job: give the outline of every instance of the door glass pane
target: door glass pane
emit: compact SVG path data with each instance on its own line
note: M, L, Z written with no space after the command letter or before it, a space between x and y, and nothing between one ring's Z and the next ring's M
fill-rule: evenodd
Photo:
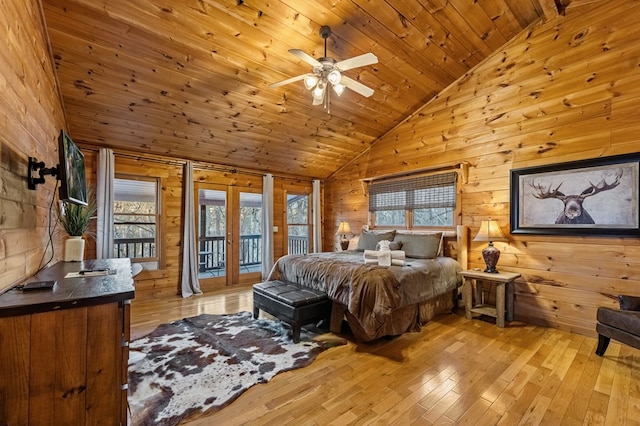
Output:
M199 241L198 254L200 278L207 278L221 276L225 276L226 254L226 191L203 189L199 189L198 194L199 222Z
M309 195L304 195L287 194L287 210L288 254L305 254L309 252Z
M240 269L240 273L257 272L261 271L262 247L262 194L252 193L240 192L240 245L239 249Z

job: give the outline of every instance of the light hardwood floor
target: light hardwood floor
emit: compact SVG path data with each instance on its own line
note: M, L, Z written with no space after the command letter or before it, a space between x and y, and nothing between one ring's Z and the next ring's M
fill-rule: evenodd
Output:
M476 425L551 425L572 424L595 425L640 425L640 351L612 341L604 357L595 356L596 339L517 322L500 329L490 322L478 319L466 321L462 313L440 315L423 327L420 332L366 344L351 343L325 351L309 367L279 374L268 383L254 386L227 407L217 413L191 421L188 425L339 425L364 424L391 425L471 424ZM202 313L229 313L252 309L251 287L240 287L185 299L177 297L132 302L132 339L144 335L161 323Z

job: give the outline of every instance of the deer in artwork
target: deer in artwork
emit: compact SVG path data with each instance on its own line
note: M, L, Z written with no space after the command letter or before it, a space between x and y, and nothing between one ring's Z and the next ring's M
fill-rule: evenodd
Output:
M564 204L563 212L559 215L555 222L557 224L595 224L594 220L588 212L583 208L583 202L586 198L594 195L598 193L612 189L618 186L623 173L622 169L618 169L611 183L608 183L605 175L597 185L589 181L590 186L577 195L566 195L559 190L563 182L553 189L551 183L547 189L542 185L535 182L529 183L533 190L532 195L539 199L555 198L561 200Z

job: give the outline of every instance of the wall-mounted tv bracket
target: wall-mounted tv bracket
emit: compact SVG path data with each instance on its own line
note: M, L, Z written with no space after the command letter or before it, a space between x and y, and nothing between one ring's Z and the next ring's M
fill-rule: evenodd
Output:
M37 185L45 183L45 175L52 175L58 178L59 176L59 171L58 166L46 168L44 162L40 162L34 157L29 157L28 166L28 189L35 190ZM38 176L36 178L35 174L36 170L38 172Z

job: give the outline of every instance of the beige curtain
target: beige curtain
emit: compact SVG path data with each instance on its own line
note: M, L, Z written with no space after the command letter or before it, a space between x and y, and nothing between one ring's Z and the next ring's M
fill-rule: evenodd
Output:
M113 226L114 220L113 206L114 200L114 155L112 150L107 148L100 148L97 159L97 180L96 197L97 217L96 248L96 257L99 259L114 258L114 230Z
M313 208L312 212L313 236L313 249L315 253L322 252L322 237L321 214L321 180L314 180L312 185L312 208Z
M274 256L273 227L274 223L273 214L273 191L274 179L272 174L266 174L263 178L263 196L262 205L263 221L262 244L262 276L264 280L270 273L274 263Z
M187 162L184 166L183 177L183 202L184 210L182 248L183 250L182 263L181 286L182 296L186 298L196 294L202 294L199 283L196 237L193 173L193 166L191 162Z

